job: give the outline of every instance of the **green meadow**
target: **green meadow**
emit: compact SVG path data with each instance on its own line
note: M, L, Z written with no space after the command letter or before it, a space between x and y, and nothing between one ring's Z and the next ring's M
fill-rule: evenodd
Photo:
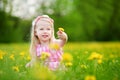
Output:
M84 43L67 43L64 47L64 53L70 54L72 57L72 58L69 65L68 63L67 66L65 62L66 68L66 69L54 71L50 71L46 68L42 66L38 66L34 68L25 68L25 64L30 61L29 48L29 43L23 43L5 44L0 44L0 80L120 80L120 42L86 42ZM68 58L71 58L67 56L65 56Z

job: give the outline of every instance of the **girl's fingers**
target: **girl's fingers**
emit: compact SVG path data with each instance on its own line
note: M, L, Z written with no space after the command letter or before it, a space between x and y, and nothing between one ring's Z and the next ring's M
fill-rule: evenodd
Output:
M62 31L58 31L57 33L58 35L62 34Z

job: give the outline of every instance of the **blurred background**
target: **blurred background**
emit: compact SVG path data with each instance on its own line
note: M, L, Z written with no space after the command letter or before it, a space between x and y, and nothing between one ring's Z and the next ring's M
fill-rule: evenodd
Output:
M30 40L30 32L32 21L34 18L40 15L45 14L49 15L50 17L54 19L55 32L57 31L59 27L63 27L68 35L69 39L69 41L74 42L93 41L120 41L120 0L0 0L0 43L4 43L23 42L29 42Z

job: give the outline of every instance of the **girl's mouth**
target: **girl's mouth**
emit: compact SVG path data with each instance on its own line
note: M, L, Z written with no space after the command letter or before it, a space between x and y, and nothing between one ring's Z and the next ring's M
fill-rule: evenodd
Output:
M43 38L47 38L49 36L47 35L42 35Z

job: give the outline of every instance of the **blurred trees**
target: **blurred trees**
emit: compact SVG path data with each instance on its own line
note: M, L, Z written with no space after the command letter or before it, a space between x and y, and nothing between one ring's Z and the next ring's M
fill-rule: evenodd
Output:
M27 28L28 25L29 27L28 23L27 25L24 25L28 22L26 21L24 19L24 21L17 17L13 16L12 17L11 11L12 13L12 4L7 2L9 1L7 0L1 0L0 3L0 42L6 43L13 42L22 42L24 40L25 32L24 33L26 27ZM7 5L9 8L8 12L7 10ZM25 21L25 23L23 22Z
M17 26L15 25L18 25L19 21L19 18L13 17L7 14L3 11L0 11L0 17L1 15L0 20L1 24L0 25L0 29L1 27L0 32L0 42L10 42L14 41L15 42L22 41L22 36L18 35L20 34L20 28Z
M92 1L86 0L80 0L82 1L76 0L75 5L76 3L76 7L79 13L82 15L83 19L83 26L82 26L84 30L85 31L88 38L88 40L106 41L115 40L120 40L120 14L119 16L120 12L120 8L119 10L120 6L119 5L120 1L118 0L99 0L101 1L97 0L98 1L94 0L90 0Z
M120 40L120 4L120 0L42 0L40 1L38 0L38 3L35 5L40 4L36 12L39 15L43 14L47 14L54 19L55 31L56 32L58 28L59 27L63 27L68 35L69 37L69 41L112 41L116 41ZM0 42L17 42L25 40L29 40L29 35L30 37L29 31L30 33L31 22L33 19L32 17L31 20L23 20L17 17L15 17L11 15L12 9L12 4L11 6L9 2L10 10L6 14L6 10L7 0L2 0L4 1L1 1L0 5L3 5L3 7L0 6L0 20L1 24L0 25L1 29L0 30ZM38 15L34 15L35 17ZM8 37L9 35L9 39Z
M72 40L79 41L105 41L116 40L120 40L120 14L120 0L88 0L74 0L72 5L70 5L66 6L68 4L66 3L60 3L60 1L56 4L55 4L59 11L59 9L58 7L62 8L62 10L66 9L66 7L71 7L72 9L69 13L60 17L56 16L59 19L57 20L61 19L58 23L58 25L63 24L63 27L65 27L70 37L69 37L72 42ZM65 4L65 6L63 5L62 5L63 7L60 6L57 4ZM70 3L71 0L67 2Z

